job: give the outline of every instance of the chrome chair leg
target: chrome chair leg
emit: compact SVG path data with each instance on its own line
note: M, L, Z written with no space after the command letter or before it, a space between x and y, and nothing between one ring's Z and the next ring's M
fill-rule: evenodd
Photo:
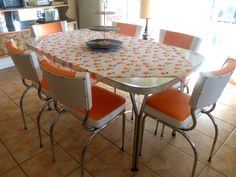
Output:
M164 136L165 125L163 124L162 128L161 137L165 137ZM157 121L156 126L156 128L154 134L157 134L158 131L159 121ZM177 136L176 135L176 130L173 129L172 134L173 137Z
M157 134L159 125L159 121L156 122L156 127L154 133L155 134Z
M131 116L131 120L134 120L134 109L132 105Z
M53 131L56 124L60 116L63 112L64 111L61 111L57 114L59 115L56 115L52 124L50 127L50 140L52 151L52 161L55 162L55 152L53 138Z
M196 170L198 158L198 155L195 145L190 138L186 133L180 130L176 129L174 130L178 131L181 135L183 135L184 138L188 141L191 146L194 153L194 164L193 165L191 177L195 177L194 176Z
M124 146L125 140L125 130L126 120L125 113L123 113L122 117L123 115L122 120L122 145L121 150L124 151L125 150Z
M176 135L176 130L173 129L172 134L173 137L177 136Z
M159 121L157 121L156 126L154 133L155 134L157 134L159 125ZM161 133L161 137L165 137L164 136L165 125L163 124Z
M141 125L142 123L141 127L142 127L140 131L141 131L140 137L141 135L140 142L140 148L138 149L140 149L139 153L140 157L142 155L142 151L143 139L144 133L145 123L147 115L146 115L142 118L142 122Z
M184 85L185 90L186 88L186 92L188 95L190 90L189 87L186 85Z
M99 132L101 129L95 129L97 130L93 131L92 135L87 139L85 143L82 151L81 160L81 177L84 177L84 165L85 157L87 150L87 148L89 144L92 140Z
M131 118L131 120L134 120L135 113L134 112L134 107L132 103L132 105ZM135 99L135 95L134 93L134 97Z
M51 105L50 103L52 102L50 102L48 105L48 111L51 111L52 110Z
M42 138L40 124L41 116L46 107L54 100L51 99L49 100L45 103L44 102L43 108L42 106L38 114L37 119L37 126L39 138L40 144L40 148L42 148L43 147Z
M162 128L161 137L165 137L164 136L165 125L163 124Z
M27 87L22 94L20 100L20 106L22 118L23 119L24 129L25 131L27 129L26 122L24 114L23 105L23 101L26 94L32 87L33 89L33 85L29 85L31 86L27 86Z
M208 161L210 162L212 158L214 150L218 136L218 126L215 121L213 116L209 113L206 113L211 120L213 124L215 129L215 133L214 140L212 146L210 155Z

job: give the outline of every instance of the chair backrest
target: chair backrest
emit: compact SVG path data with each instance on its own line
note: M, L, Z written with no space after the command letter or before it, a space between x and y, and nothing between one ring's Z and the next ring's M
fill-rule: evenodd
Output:
M36 37L40 37L55 33L59 32L63 32L68 31L67 22L65 21L61 21L57 22L54 22L42 24L32 25L33 32L35 36Z
M68 71L55 67L57 66L52 65L46 60L42 60L40 63L44 78L45 78L48 84L49 89L51 92L54 99L67 106L75 108L79 108L85 110L90 110L92 106L92 99L91 90L90 77L89 73L84 72L80 72Z
M119 27L119 30L115 31L119 34L121 34L134 37L137 38L141 38L142 34L141 35L143 27L141 25L137 25L125 23L117 22L112 22L112 25L115 26Z
M194 36L181 33L165 30L161 29L160 32L159 42L165 44L174 46L178 47L195 51L197 51L197 50L199 47L201 40L199 37Z
M39 63L36 55L35 52L28 50L21 50L17 48L15 42L12 40L11 40L6 43L6 47L14 63L17 70L23 79L27 79L33 81L40 81L42 78L42 74L41 72Z
M217 102L218 99L223 91L231 76L236 66L236 59L232 59L228 58L222 68L220 70L209 72L204 72L200 73L198 80L195 85L190 101L190 106L194 108L199 108L201 109L207 106L209 106Z

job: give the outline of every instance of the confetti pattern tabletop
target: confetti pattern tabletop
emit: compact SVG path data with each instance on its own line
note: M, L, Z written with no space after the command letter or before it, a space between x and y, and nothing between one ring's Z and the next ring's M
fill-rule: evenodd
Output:
M87 29L80 30L63 33L58 33L47 36L41 39L33 49L44 55L55 62L70 68L81 71L87 71L91 73L95 73L101 77L116 78L130 78L137 77L141 78L154 77L173 76L182 78L188 75L193 70L193 66L188 58L194 56L194 53L190 53L182 49L157 43L150 41L142 40L113 33L115 32L106 33L106 38L119 40L123 42L122 48L114 50L92 50L86 46L86 41L101 38L103 38L103 33L91 31Z

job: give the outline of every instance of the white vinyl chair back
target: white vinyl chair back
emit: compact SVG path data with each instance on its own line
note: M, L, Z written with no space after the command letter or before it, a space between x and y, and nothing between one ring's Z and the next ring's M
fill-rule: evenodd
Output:
M236 60L232 59L227 59L227 60L221 70L210 72L206 72L200 73L199 79L195 85L190 101L190 103L191 107L196 108L202 109L203 108L211 105L217 102L218 99L223 91L231 76L236 66Z
M54 22L42 24L32 25L33 33L35 37L40 37L55 33L60 32L64 32L68 31L67 21L61 21L57 22Z
M112 25L117 27L120 29L116 31L118 34L121 34L134 37L140 39L142 38L142 35L143 27L140 25L131 24L118 22L112 22Z
M17 70L23 79L27 79L33 81L40 81L42 78L42 74L41 72L39 63L36 55L35 52L29 50L23 51L25 50L19 50L16 46L13 40L7 42L6 46L9 53L14 63Z
M64 32L68 31L68 26L67 21L60 21L62 29L62 32Z
M65 105L74 108L78 108L86 110L90 110L92 106L92 99L91 90L90 77L89 73L83 72L79 72L65 71L55 67L50 64L45 60L40 62L42 71L45 78L48 84L50 91L52 92L53 98Z
M170 31L162 29L160 31L159 42L165 44L174 46L178 47L195 51L197 51L200 45L201 41L202 40L198 37L186 34Z

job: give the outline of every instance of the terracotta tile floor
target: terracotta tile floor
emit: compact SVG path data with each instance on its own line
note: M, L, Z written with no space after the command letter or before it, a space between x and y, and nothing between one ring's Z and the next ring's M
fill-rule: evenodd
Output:
M39 148L36 124L36 116L39 109L43 103L38 98L34 89L27 96L25 100L25 113L28 129L24 131L19 106L19 98L24 88L16 71L15 68L0 70L0 177L80 177L80 153L84 140L88 133L84 131L79 120L69 114L64 114L59 121L55 129L56 157L56 163L52 163L51 158L51 152L48 134L53 115L55 115L55 111L45 111L42 118L41 126L43 134L43 138L44 148ZM193 160L193 154L188 144L178 133L175 138L171 136L171 130L166 128L164 137L160 138L160 132L156 135L153 134L156 122L151 119L147 119L145 129L143 148L143 154L140 159L138 172L131 172L131 161L133 130L134 126L130 116L131 103L128 94L119 90L118 92L127 98L127 110L125 153L119 149L121 142L121 119L118 119L102 131L91 144L87 154L85 168L87 177L190 177ZM214 134L213 127L208 119L203 115L198 118L198 124L195 130L189 133L190 137L196 142L196 146L199 152L199 158L196 176L201 177L236 177L236 85L228 84L213 113L219 126L219 136L214 156L210 164L207 160ZM139 99L140 104L141 96Z

